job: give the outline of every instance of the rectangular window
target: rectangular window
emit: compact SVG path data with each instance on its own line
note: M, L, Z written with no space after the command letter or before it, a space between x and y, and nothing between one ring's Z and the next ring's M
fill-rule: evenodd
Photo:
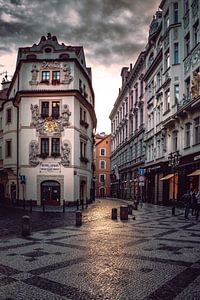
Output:
M174 20L174 23L178 23L178 2L175 2L173 5Z
M140 82L140 96L141 98L143 94L144 84L142 79Z
M106 154L106 149L105 148L101 148L100 150L100 154L101 156L105 156Z
M12 153L12 144L11 140L7 140L6 143L6 150L5 148L6 158L7 158L11 157Z
M200 142L200 117L198 117L194 119L194 144L199 144Z
M45 102L47 101L43 102L42 101L41 108L41 115L44 119L45 118L49 116L49 102Z
M179 62L179 44L178 43L174 43L174 64L178 64Z
M106 169L106 161L102 160L100 160L100 169Z
M52 80L55 80L60 81L60 71L53 71L52 74Z
M191 134L190 131L191 125L192 124L188 123L186 124L185 125L185 147L190 147L190 138Z
M50 71L42 71L42 81L49 81L50 79Z
M100 174L99 177L99 181L100 183L104 183L106 179L106 174Z
M173 151L177 151L177 148L178 144L177 146L178 140L178 136L177 131L175 131L172 133L173 145Z
M187 56L190 52L190 34L188 33L185 37L185 56Z
M6 110L6 123L11 123L12 117L12 109L10 108Z
M164 18L164 29L166 30L169 26L169 10L168 10L165 15Z
M185 95L186 99L190 99L190 77L188 77L185 81Z
M169 48L165 53L165 70L167 70L170 66L170 53Z
M52 145L51 149L52 155L59 155L60 153L60 139L58 138L52 138Z
M199 20L198 20L193 27L193 46L195 47L198 43L200 41L200 37L199 24Z
M41 138L41 155L49 155L49 138Z
M174 95L175 99L174 103L176 104L179 103L180 96L179 85L180 84L175 84L174 87Z
M135 130L139 129L138 128L138 112L136 110L135 115Z
M170 90L167 90L165 93L165 111L169 111L170 109Z
M52 117L55 118L59 118L60 112L60 102L58 101L53 101L52 104Z

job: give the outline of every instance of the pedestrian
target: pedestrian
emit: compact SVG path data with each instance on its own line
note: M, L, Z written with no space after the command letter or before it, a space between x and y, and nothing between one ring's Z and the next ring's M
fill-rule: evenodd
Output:
M196 196L197 205L196 206L196 220L198 220L200 211L200 191L197 191Z
M189 190L188 190L186 194L183 195L183 197L185 201L186 204L185 209L185 219L188 219L189 212L191 205L191 194Z
M192 216L196 215L197 204L197 200L196 196L197 192L197 189L195 189L191 191L191 203L192 213L191 211Z

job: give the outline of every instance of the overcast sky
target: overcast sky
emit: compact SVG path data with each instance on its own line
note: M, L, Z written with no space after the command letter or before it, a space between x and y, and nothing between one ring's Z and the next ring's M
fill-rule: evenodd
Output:
M0 73L7 70L10 76L14 73L18 47L30 46L40 41L41 36L50 33L57 36L58 42L76 46L83 46L85 51L87 66L92 68L93 80L93 86L95 94L96 104L96 113L98 121L97 128L97 132L103 132L110 133L110 123L109 116L121 86L121 80L120 76L121 68L135 62L138 55L143 49L147 41L149 26L153 16L158 8L160 0L70 0L0 0Z

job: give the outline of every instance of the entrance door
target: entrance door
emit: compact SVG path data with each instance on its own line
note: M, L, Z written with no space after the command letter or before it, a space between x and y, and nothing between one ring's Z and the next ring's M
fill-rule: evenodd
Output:
M41 201L45 201L45 204L48 205L60 205L60 183L59 183L55 181L45 181L41 183Z

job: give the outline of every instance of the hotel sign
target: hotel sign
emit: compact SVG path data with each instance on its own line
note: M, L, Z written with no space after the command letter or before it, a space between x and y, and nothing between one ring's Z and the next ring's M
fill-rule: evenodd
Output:
M56 162L41 162L40 165L40 172L43 173L56 173L61 171L61 167L60 163Z

